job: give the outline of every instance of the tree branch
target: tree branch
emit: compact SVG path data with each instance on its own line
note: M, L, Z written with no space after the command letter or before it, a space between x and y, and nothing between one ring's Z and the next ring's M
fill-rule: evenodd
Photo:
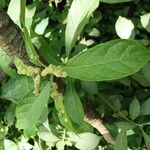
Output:
M107 142L107 143L114 144L114 139L110 132L105 126L103 123L103 122L94 112L89 106L86 106L85 115L85 116L84 120L96 129L98 130L96 131L100 131L99 132L104 138Z
M21 35L21 33L19 29L16 25L10 18L7 14L6 12L1 9L0 10L0 47L12 60L13 62L17 56L19 58L25 63L29 63L29 59L26 52L24 41Z

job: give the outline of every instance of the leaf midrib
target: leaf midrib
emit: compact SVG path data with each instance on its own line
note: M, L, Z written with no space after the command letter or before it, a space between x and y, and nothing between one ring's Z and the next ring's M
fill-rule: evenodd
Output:
M127 66L127 67L131 68L133 67L130 67L126 64L120 59L116 60L108 61L105 62L92 64L93 65L83 65L71 66L67 66L64 68L78 68L82 67L83 69L83 66L88 68L89 67L95 67L100 65L104 65L108 63L116 62L120 62Z

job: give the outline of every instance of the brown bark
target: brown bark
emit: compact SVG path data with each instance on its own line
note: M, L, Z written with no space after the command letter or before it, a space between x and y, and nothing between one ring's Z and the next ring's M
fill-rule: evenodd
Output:
M86 105L85 110L85 116L84 120L88 123L94 128L97 129L97 130L103 137L107 142L107 143L114 144L114 139L110 132L105 126L102 119L97 115L96 114L89 105Z
M12 62L14 61L16 57L20 58L24 63L29 64L30 64L29 59L27 55L24 42L19 29L16 24L12 21L5 11L3 11L0 7L0 48L11 58ZM4 80L6 77L6 76L2 70L0 70L0 82Z
M23 62L28 63L29 63L29 59L27 55L24 42L19 29L16 25L10 18L7 14L6 12L1 9L0 10L0 48L5 51L6 54L14 61L16 57L21 58Z

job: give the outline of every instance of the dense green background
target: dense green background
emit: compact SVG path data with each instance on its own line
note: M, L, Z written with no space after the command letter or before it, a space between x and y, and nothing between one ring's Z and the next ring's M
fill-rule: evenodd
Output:
M6 11L14 22L22 29L27 51L30 56L30 61L39 66L43 65L38 58L37 53L41 56L46 64L61 65L69 75L68 79L54 79L58 82L59 90L64 94L64 101L55 101L49 97L51 89L50 84L53 78L48 77L43 79L41 85L41 92L37 97L33 93L33 81L30 77L17 75L15 69L11 69L9 65L10 59L0 50L0 66L9 77L5 81L1 82L0 92L0 150L11 150L47 150L52 148L60 150L67 149L95 150L103 148L107 150L127 150L127 148L137 150L150 149L150 62L149 64L150 56L150 4L148 0L72 0L53 1L43 0L26 0L26 14L24 14L25 4L22 2L20 6L20 0L0 0L0 7ZM113 145L107 143L99 132L83 120L84 116L84 109L88 104L104 123L115 139L115 144Z

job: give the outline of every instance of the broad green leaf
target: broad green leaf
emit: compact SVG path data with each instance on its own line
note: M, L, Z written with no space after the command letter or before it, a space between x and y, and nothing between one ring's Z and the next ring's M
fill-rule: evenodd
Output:
M134 98L129 107L129 113L133 121L136 117L137 119L137 117L140 113L140 105L139 101L135 98Z
M34 87L33 86L33 82L31 78L25 77L20 77L17 79L11 79L1 87L1 93L0 97L3 99L6 99L11 101L15 103L16 103L22 98L28 94L28 93L32 91Z
M148 135L142 130L143 135L147 149L148 150L150 150L150 136Z
M10 17L14 22L16 24L19 26L20 26L19 18L20 16L20 0L11 0L8 6L7 12Z
M150 81L150 63L147 63L142 69L143 73L145 77L148 81L149 83Z
M8 107L4 117L4 121L6 125L7 124L9 126L13 125L13 124L15 121L15 111L16 105L13 103L11 103Z
M65 41L66 51L66 55L69 56L69 54L75 43L79 35L84 27L87 23L93 12L98 6L99 4L99 0L74 0L71 5L71 8L70 8L67 20L67 23L65 35Z
M4 142L4 150L19 150L19 147L12 141L8 139L5 139Z
M81 81L82 88L88 93L92 95L93 94L97 94L98 92L98 87L96 82L93 82Z
M126 131L123 131L123 130L117 135L114 145L114 150L127 150L128 149L127 140Z
M142 44L138 42L131 40L121 40L116 39L118 40L114 40L104 43L100 44L83 52L80 53L69 60L64 68L70 77L88 81L101 81L112 80L122 78L130 75L133 74L141 69L150 59L150 53L146 47Z
M117 35L122 39L132 39L134 36L134 25L131 20L128 19L124 17L119 16L119 17L116 22L115 27Z
M150 80L147 80L147 79L144 74L143 71L142 71L144 67L143 66L142 70L141 70L135 74L132 75L132 78L137 81L143 86L145 87L149 87L150 85ZM149 77L148 76L148 78L149 78Z
M24 136L27 138L31 138L31 137L36 135L37 128L36 127L32 127L31 125L31 128L25 129L23 131Z
M49 21L49 17L46 18L42 20L40 20L42 21L38 23L35 28L35 32L40 35L43 35L46 28L47 27L49 22L47 21Z
M30 149L34 150L31 148L33 148L33 144L32 146L28 141L28 138L26 138L22 136L19 142L17 143L19 147L19 150L32 150ZM38 149L37 148L37 150L38 150Z
M99 142L100 138L100 137L95 134L88 132L84 132L86 133L77 134L79 135L72 134L72 135L70 134L69 140L73 142L75 142L75 147L81 150L91 150L95 149Z
M61 140L63 141L58 141L56 144L56 148L59 150L64 150L65 148L65 141Z
M36 96L31 93L25 97L19 102L17 106L16 111L17 125L16 123L17 128L22 129L30 129L34 128L36 124L37 124L39 119L42 114L42 113L46 106L49 98L50 89L50 85L51 84L47 83L43 90L41 92L39 96Z
M134 0L101 0L99 1L112 4L115 3L121 3L133 1Z
M0 7L4 8L5 6L5 0L0 0Z
M60 139L56 137L52 132L48 130L44 127L40 127L40 128L37 134L38 134L39 138L46 142L49 142L54 143L58 141Z
M66 111L71 119L72 119L74 123L79 124L81 124L83 121L84 117L84 113L82 104L78 95L76 91L74 86L74 82L73 81L68 79L66 90L64 100L64 104Z
M14 68L13 70L9 65L11 64L11 60L10 59L2 49L0 49L0 70L2 68L3 71L12 78L17 78L18 76Z
M64 105L64 101L62 100L57 100L53 101L55 102L55 108L56 108L59 120L64 127L69 130L74 131L75 131L75 130L71 121L67 113L66 112Z
M35 140L34 142L34 146L32 150L41 150L40 146Z
M150 31L150 13L147 13L142 16L141 17L141 23L144 29L145 28L149 33Z
M93 127L88 123L84 121L83 120L82 124L77 127L77 129L78 133L89 132L93 132Z
M9 4L7 12L10 17L14 22L16 24L20 27L21 27L20 24L20 0L11 0ZM33 3L33 5L29 5L24 9L26 9L25 20L26 26L28 30L30 29L32 22L33 18L36 8L34 5Z
M150 115L150 98L146 100L141 106L141 113L139 114L144 115Z
M117 127L124 131L126 131L134 129L136 126L133 124L128 122L122 121L120 122L118 122L114 123L118 126Z
M4 147L4 141L0 140L0 149L5 150Z

